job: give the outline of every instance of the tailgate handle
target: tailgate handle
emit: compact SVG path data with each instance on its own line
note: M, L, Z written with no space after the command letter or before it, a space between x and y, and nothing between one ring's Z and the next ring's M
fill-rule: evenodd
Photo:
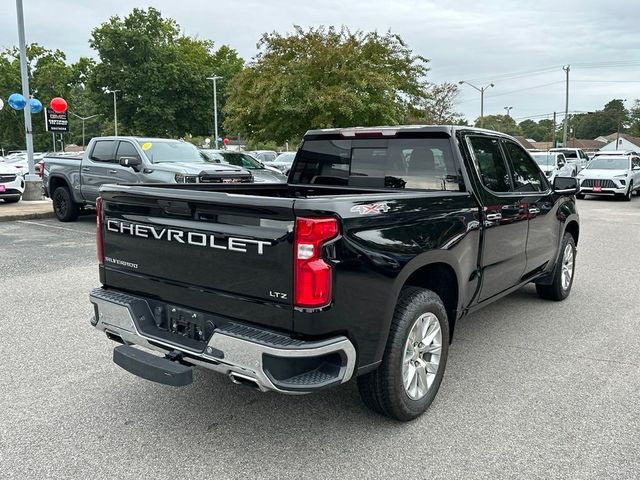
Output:
M163 200L159 200L158 203L163 210L166 214L192 217L192 211L188 203L188 202L175 201Z

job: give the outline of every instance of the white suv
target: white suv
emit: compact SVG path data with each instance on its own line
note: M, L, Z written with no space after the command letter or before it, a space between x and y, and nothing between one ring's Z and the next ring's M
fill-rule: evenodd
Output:
M612 156L599 155L592 160L577 176L580 184L580 192L576 198L584 198L585 194L592 195L610 195L622 197L626 200L630 200L634 191L640 190L640 156L632 155L625 156L621 155L610 155Z
M13 203L19 201L24 191L25 185L24 178L14 166L2 162L0 165L0 199L4 200L5 203Z

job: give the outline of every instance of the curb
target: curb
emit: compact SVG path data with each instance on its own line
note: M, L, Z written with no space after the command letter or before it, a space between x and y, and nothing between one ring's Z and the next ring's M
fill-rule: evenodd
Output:
M56 216L52 210L47 212L37 212L23 213L4 215L0 216L0 222L21 220L40 219L53 218Z

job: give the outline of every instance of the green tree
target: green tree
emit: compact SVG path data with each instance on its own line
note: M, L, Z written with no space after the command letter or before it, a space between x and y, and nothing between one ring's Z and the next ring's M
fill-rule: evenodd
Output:
M606 136L619 130L624 131L629 121L629 113L626 109L622 100L618 99L613 99L605 105L603 110L570 116L568 126L573 129L573 133L572 137L579 138L594 139L600 136Z
M460 113L455 112L454 104L459 94L459 87L455 84L446 82L441 84L430 84L424 93L424 98L420 103L410 106L407 123L417 123L447 125L448 124L458 124L464 121Z
M484 117L484 128L493 130L512 135L522 135L523 133L520 127L511 116L505 115L488 115ZM475 126L480 126L480 117L475 121Z
M553 137L553 121L549 119L543 119L538 122L529 119L519 122L519 126L522 131L522 134L527 138L537 141L552 141Z
M169 136L201 135L210 133L213 128L213 98L212 83L206 78L214 74L225 77L218 83L219 100L225 101L228 82L242 69L244 63L234 50L224 45L216 51L212 42L182 35L176 20L163 18L159 11L151 7L147 10L135 8L126 18L115 16L92 31L90 46L97 51L100 62L95 67L89 81L89 86L94 95L94 101L107 118L111 117L113 96L104 94L105 89L117 90L119 132L127 134Z
M63 52L59 50L50 50L40 45L34 43L27 46L27 59L30 87L32 96L40 100L46 108L53 97L60 96L67 100L71 109L74 104L75 97L74 93L82 83L81 71L86 71L90 69L93 63L88 58L82 58L75 64L69 65ZM0 144L6 149L25 149L25 136L23 112L5 108L0 113ZM9 93L22 91L20 76L19 51L14 46L0 53L0 91ZM52 146L51 135L45 131L44 118L44 113L32 114L34 150L38 151L49 150ZM71 119L70 123L72 130L66 141L73 141L74 127L79 130L79 125Z
M337 29L333 27L304 30L297 26L292 34L267 33L263 35L258 45L259 51L252 61L233 81L225 109L226 115L225 128L255 142L279 142L299 140L307 129L360 125L365 126L402 123L406 117L409 104L416 104L424 95L427 59L415 55L400 37L389 32L382 34L375 32L351 32L345 28Z
M640 136L640 99L636 99L633 106L629 112L629 128L627 132L631 135L636 136Z

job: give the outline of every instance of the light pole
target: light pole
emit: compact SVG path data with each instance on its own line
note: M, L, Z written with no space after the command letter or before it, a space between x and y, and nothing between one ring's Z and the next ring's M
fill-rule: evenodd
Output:
M206 78L213 81L214 106L214 126L215 146L218 150L218 130L217 107L217 86L216 81L222 77L214 75Z
M511 106L505 106L504 109L505 109L507 113L506 114L507 117L510 117L510 110L514 108Z
M22 89L22 93L27 102L24 111L25 130L28 166L28 174L25 179L25 188L22 199L27 201L38 200L42 198L40 186L40 179L35 173L33 153L33 149L32 126L29 99L31 98L28 77L24 20L23 7L22 0L16 0L17 20L19 41L20 59L20 66Z
M105 93L111 93L113 94L114 114L114 130L115 136L118 136L117 121L117 110L116 93L121 91L119 90L113 90L107 89L106 88Z
M566 74L566 87L565 110L565 115L563 124L563 147L566 147L567 137L567 131L568 121L569 113L568 115L569 95L569 79L570 65L565 66L567 67L562 67Z
M460 85L465 84L469 85L470 86L480 92L481 96L481 104L480 123L480 127L483 128L483 121L484 101L484 92L489 88L494 86L493 82L483 87L478 87L466 81L462 80L458 82Z
M82 143L83 149L84 151L85 143L85 121L92 118L99 116L101 114L90 115L92 116L84 117L80 116L72 112L68 112L72 115L78 118L82 121Z

